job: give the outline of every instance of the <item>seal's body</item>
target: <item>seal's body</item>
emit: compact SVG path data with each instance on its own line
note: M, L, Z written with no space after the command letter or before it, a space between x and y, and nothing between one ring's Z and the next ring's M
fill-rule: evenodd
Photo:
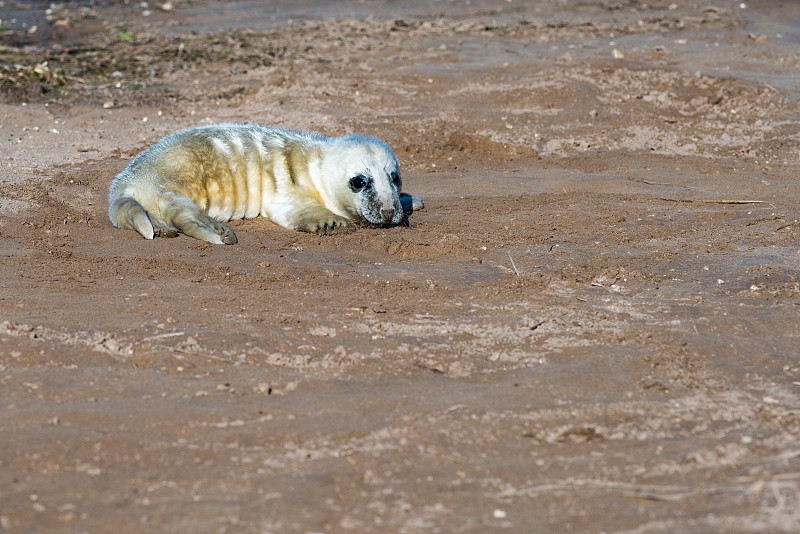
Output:
M234 244L238 239L225 221L263 216L286 228L312 232L337 230L360 220L377 225L399 224L404 215L399 196L401 185L397 159L389 147L381 140L357 135L330 137L258 125L220 124L185 130L166 137L137 155L112 182L109 191L109 218L116 227L136 230L148 240L156 236L174 236L180 232L213 243Z

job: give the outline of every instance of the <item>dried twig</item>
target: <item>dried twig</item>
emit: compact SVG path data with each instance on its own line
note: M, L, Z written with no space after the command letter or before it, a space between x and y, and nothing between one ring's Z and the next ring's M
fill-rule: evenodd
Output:
M661 197L660 200L672 202L697 203L726 204L763 204L767 201L753 200L726 200L704 199L677 199Z
M533 496L546 493L551 494L562 492L573 492L583 489L594 489L617 490L631 497L657 501L677 501L701 495L720 495L761 491L754 489L753 483L761 482L766 488L768 483L772 486L778 485L781 481L785 484L798 479L798 472L789 474L771 477L754 476L740 477L738 483L713 485L704 487L696 487L685 485L640 484L609 480L589 479L571 479L558 481L515 491L515 495L522 495ZM501 495L505 497L510 495L504 491Z
M205 358L224 362L233 364L238 363L233 360L226 358L210 354L186 350L175 347L169 348L171 351Z
M517 269L512 257L511 257L510 253L507 252L509 258L514 271L518 277L520 276L519 272Z
M140 343L144 343L158 339L162 339L168 337L172 337L182 335L185 333L181 332L169 332L171 333L166 333L147 337L141 340Z

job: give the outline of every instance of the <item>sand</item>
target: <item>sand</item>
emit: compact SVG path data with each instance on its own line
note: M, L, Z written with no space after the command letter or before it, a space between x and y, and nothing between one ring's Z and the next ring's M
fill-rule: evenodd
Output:
M800 5L790 2L528 2L514 1L178 2L163 3L71 2L38 12L9 0L0 5L2 63L27 62L27 80L0 86L0 532L215 533L796 532L800 523L800 105ZM216 247L184 236L147 241L108 222L106 194L110 181L142 148L181 128L226 121L271 124L335 135L359 132L384 138L399 156L405 190L426 202L405 227L369 229L329 237L293 232L261 219L232 222L240 243Z

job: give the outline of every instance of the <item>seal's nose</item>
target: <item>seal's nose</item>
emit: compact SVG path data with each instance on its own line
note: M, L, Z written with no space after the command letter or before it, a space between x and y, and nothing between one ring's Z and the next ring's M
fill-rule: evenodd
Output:
M386 224L391 223L393 219L396 212L395 209L383 209L381 210L381 214L383 221L383 223Z

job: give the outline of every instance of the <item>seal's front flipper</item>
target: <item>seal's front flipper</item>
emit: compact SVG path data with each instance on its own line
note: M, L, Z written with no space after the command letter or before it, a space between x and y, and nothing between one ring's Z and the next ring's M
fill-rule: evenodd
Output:
M320 204L315 203L311 204L307 204L292 214L290 224L295 229L307 232L315 232L327 234L334 233L346 232L354 229L354 226L349 219L338 215L329 210Z

